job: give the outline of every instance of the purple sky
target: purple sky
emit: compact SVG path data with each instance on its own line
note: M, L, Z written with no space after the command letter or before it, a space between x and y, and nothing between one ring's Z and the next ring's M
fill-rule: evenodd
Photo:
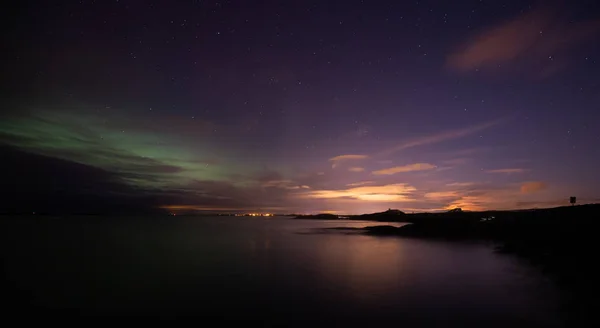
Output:
M11 58L3 63L5 73L15 81L0 126L0 141L10 148L101 169L126 187L127 196L150 195L154 206L184 209L235 211L361 213L397 208L407 211L462 209L495 209L545 207L568 204L568 196L578 196L579 203L600 202L600 86L597 82L600 64L600 5L593 3L505 1L319 1L120 1L66 1L23 5L10 29Z

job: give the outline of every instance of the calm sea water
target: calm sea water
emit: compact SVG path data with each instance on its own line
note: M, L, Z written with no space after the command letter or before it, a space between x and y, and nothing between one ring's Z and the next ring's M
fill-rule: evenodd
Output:
M553 326L558 323L556 294L552 284L533 269L510 256L494 253L490 244L445 242L393 237L375 237L322 229L330 227L362 227L376 224L372 222L295 220L286 218L186 217L156 219L134 218L69 218L4 220L0 223L5 284L11 288L13 306L34 311L46 310L73 315L89 314L196 315L245 320L258 320L278 324L334 323L347 326L365 319L382 324L498 327Z

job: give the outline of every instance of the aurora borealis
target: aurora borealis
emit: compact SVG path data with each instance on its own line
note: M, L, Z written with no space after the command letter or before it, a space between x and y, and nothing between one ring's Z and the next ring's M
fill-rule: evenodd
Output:
M568 204L569 195L584 203L600 201L598 181L600 130L598 71L598 45L591 41L599 36L600 26L596 5L555 4L546 6L522 1L493 2L465 1L459 7L439 1L364 3L360 1L288 4L269 2L257 9L243 2L171 3L68 1L32 10L23 7L9 43L15 55L3 64L7 76L18 82L9 88L0 122L0 143L6 148L101 170L123 189L110 195L121 197L149 196L140 206L178 210L236 211L361 213L396 208L408 211L436 211L459 207L470 210L545 207ZM89 194L90 202L105 191Z

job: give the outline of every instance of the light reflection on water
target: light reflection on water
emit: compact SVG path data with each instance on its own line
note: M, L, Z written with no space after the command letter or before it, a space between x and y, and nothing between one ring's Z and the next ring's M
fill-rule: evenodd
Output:
M143 218L60 220L40 222L2 223L3 251L19 249L18 255L6 256L7 275L21 287L31 290L39 306L78 308L94 313L99 310L103 312L186 313L213 315L224 312L242 315L288 318L316 318L322 316L351 321L355 317L427 320L433 319L480 324L511 324L542 321L550 323L555 321L554 289L534 271L510 257L495 254L488 245L472 243L455 243L393 237L377 237L322 229L337 227L362 227L386 223L347 221L292 220L285 218L178 218L147 220Z

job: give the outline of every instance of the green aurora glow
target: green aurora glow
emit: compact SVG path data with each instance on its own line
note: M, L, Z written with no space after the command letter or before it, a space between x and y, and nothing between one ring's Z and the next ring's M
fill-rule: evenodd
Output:
M227 181L243 185L244 181L231 181L230 172L241 172L246 166L236 166L224 161L214 161L215 152L207 146L203 148L202 143L195 140L193 148L188 140L173 137L167 134L140 128L124 127L129 122L87 114L79 115L68 112L47 112L40 111L28 116L4 119L0 123L0 133L7 144L35 153L72 161L103 169L118 174L129 184L143 188L183 188L192 181Z

